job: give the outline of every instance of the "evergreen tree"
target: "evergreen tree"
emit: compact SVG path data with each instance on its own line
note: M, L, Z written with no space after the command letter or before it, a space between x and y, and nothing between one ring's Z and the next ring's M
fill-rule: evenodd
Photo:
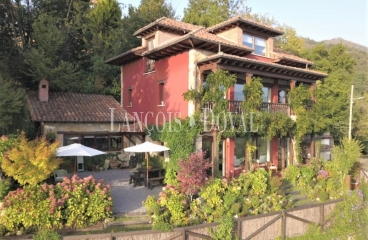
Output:
M317 87L315 92L316 102L313 106L315 113L314 121L318 122L322 121L326 123L325 131L330 131L333 136L338 140L347 135L347 131L348 123L347 119L349 115L349 106L350 86L352 83L354 74L354 70L356 62L346 51L346 47L340 44L327 49L325 45L319 45L309 51L305 55L306 58L314 62L313 68L320 71L325 72L330 75L321 82L318 82Z
M133 37L133 33L142 27L162 17L166 17L175 19L175 12L173 9L172 5L164 0L141 0L140 4L137 8L131 5L128 6L128 14L123 17L123 34L125 42L124 44L123 51L126 51L141 45L141 40L134 36Z
M11 80L3 78L0 72L0 131L0 135L5 134L15 133L19 130L26 130L29 123L29 116L27 112L25 96L25 91L20 87L15 84Z
M219 23L224 21L236 15L245 14L250 11L250 8L246 7L243 0L219 0L221 1L213 0L189 0L188 7L184 9L184 16L182 20L185 22L206 27L212 26Z

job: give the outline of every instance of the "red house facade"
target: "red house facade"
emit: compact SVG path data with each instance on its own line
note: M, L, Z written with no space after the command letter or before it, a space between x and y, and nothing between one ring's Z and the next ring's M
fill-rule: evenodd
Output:
M249 82L252 77L261 77L263 87L263 102L261 110L282 112L293 118L293 113L289 106L287 98L287 92L301 83L310 86L312 94L317 80L325 78L326 74L308 69L313 63L307 60L283 52L273 48L274 38L283 34L280 30L239 17L235 17L211 27L206 28L166 18L161 18L150 24L136 31L134 35L142 39L142 46L138 47L107 60L107 64L117 65L121 67L121 104L130 114L137 117L145 123L158 124L171 120L175 117L184 118L193 114L196 109L194 102L184 100L182 95L190 89L197 89L205 80L207 74L218 69L226 70L237 75L237 83L226 93L226 97L229 101L229 112L236 112L241 102L245 100L242 92L243 86ZM292 163L293 146L289 138L274 138L270 140L258 138L256 142L257 150L252 159L258 163L269 162L281 169ZM245 139L241 138L226 138L221 142L219 152L219 169L224 177L231 177L243 170L242 163L246 162ZM202 150L208 150L212 155L213 143L211 136L205 134L196 140L196 146L202 146ZM314 144L311 140L309 154L314 154L313 149ZM311 94L311 100L315 99Z

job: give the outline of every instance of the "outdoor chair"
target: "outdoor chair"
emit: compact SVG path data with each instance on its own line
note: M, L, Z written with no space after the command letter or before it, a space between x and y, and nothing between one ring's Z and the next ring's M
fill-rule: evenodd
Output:
M64 179L64 177L68 177L68 173L67 170L63 169L57 169L56 171L55 169L53 176L54 174L54 181L57 182L62 182Z

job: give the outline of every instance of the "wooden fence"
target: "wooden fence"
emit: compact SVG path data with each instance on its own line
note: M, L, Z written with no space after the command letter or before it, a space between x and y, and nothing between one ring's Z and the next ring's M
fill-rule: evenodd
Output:
M309 224L314 223L324 227L325 217L332 212L336 204L342 199L317 204L312 204L286 210L253 216L244 217L236 219L234 230L239 238L243 240L250 239L260 240L275 239L279 237L283 238L306 234ZM209 228L214 229L218 225L215 223L207 223L199 225L179 228L175 228L172 232L167 232L151 230L116 233L97 234L70 236L64 236L63 240L79 240L83 239L96 240L154 240L158 239L167 240L187 240L212 239L208 231Z

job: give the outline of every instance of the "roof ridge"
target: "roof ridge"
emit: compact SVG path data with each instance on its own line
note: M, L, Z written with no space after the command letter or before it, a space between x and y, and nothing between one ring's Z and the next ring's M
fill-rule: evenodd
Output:
M272 30L283 34L285 33L281 30L277 28L270 25L264 24L256 21L250 18L241 16L242 15L237 15L235 16L230 18L224 21L210 27L208 27L208 31L213 31L217 28L221 26L223 26L237 20L247 21L248 22L259 26L265 28L269 28L267 29Z

